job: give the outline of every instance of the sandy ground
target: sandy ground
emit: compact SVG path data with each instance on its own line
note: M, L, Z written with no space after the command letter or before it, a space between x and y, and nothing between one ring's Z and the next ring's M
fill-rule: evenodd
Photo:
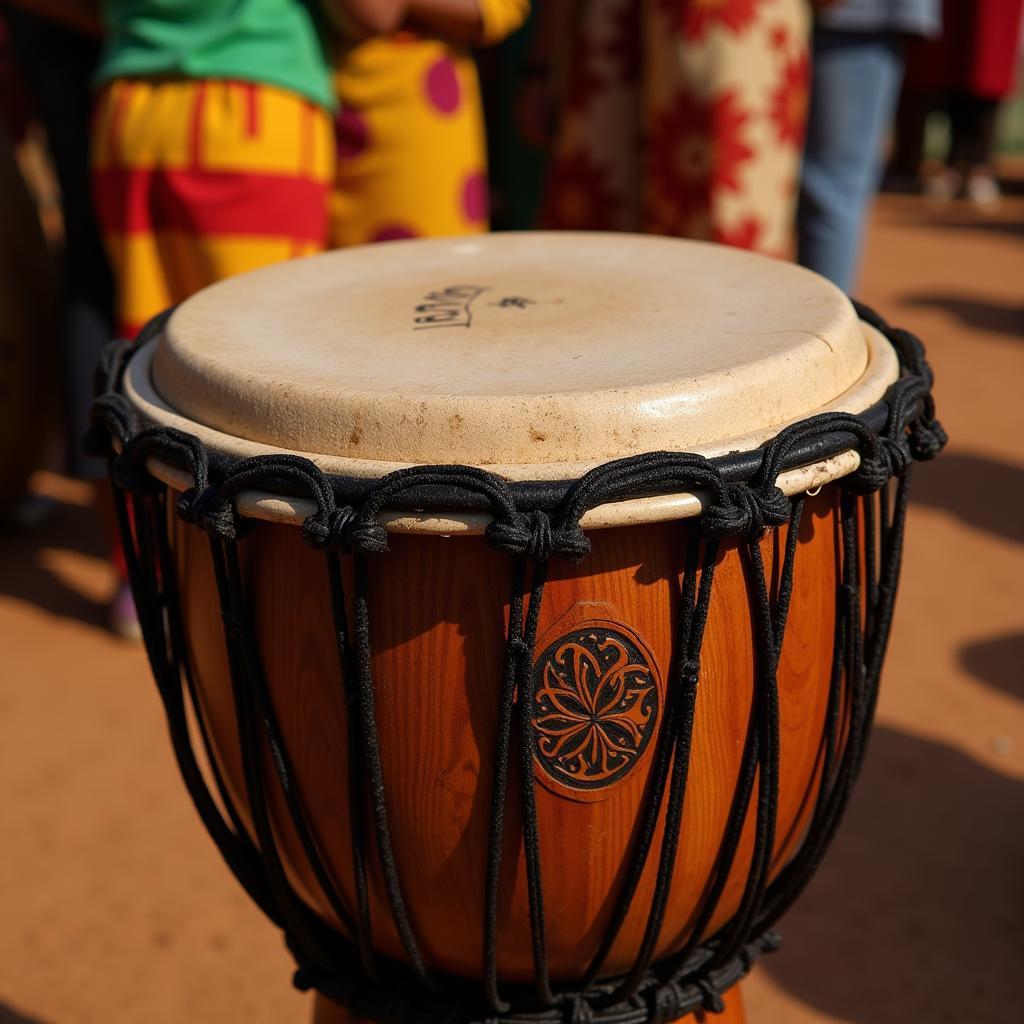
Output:
M934 209L911 197L883 199L873 221L863 295L893 320L924 336L937 372L940 411L954 441L941 460L919 471L900 602L876 731L862 780L839 840L806 896L785 922L786 948L759 968L746 987L750 1024L940 1024L994 1024L1016 1019L1024 933L1024 458L1020 390L1024 377L1024 197L984 218L958 206ZM0 1024L164 1024L230 1022L273 1024L307 1020L310 1000L290 989L289 960L281 944L219 862L178 784L143 652L108 637L102 625L109 584L87 488L44 474L37 485L62 501L57 519L41 531L0 540Z

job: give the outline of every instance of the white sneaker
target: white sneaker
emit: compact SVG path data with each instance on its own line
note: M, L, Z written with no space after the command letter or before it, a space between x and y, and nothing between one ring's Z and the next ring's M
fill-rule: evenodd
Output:
M998 205L1001 198L1001 190L995 177L988 169L973 169L969 174L966 181L965 193L970 202L979 207L990 208Z

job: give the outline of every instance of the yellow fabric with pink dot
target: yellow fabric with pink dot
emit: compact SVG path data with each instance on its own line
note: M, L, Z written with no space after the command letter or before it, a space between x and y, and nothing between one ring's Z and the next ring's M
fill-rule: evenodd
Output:
M334 84L341 108L336 125L338 172L331 199L331 244L341 246L403 238L468 234L488 230L486 149L482 104L475 64L468 48L403 32L342 46L335 63ZM528 0L481 0L482 36L487 43L495 43L519 26L528 12Z

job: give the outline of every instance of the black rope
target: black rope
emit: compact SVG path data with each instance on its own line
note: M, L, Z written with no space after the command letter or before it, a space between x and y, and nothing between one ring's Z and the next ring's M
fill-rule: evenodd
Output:
M354 620L355 672L361 735L361 747L368 775L378 854L393 919L404 949L418 981L429 983L428 972L414 935L398 874L390 839L390 827L385 794L375 707L368 602L369 574L365 555L355 554L354 559L355 585Z
M325 554L336 642L346 713L346 727L349 813L349 821L352 844L353 875L356 889L357 917L356 935L361 963L368 976L376 980L377 973L372 944L372 927L369 905L369 890L366 865L367 855L366 833L363 815L364 808L362 795L365 790L365 784L358 718L359 693L355 683L356 671L351 654L351 646L348 639L348 617L340 561L336 550L327 550Z
M187 695L199 733L206 762L209 766L221 804L227 814L236 837L247 837L247 832L231 797L213 745L189 658L184 646L184 629L177 569L168 536L168 522L165 495L158 495L155 500L152 519L158 547L158 580L162 587L164 598L163 602L167 621L167 639L171 663L169 667L169 698L174 702L183 723L187 721L183 697Z
M651 773L651 786L635 846L629 856L629 870L599 948L595 954L584 976L584 988L589 987L596 979L627 917L649 856L661 807L678 736L675 723L680 702L673 693L667 704ZM692 534L688 539L682 588L679 633L679 650L676 655L676 692L684 692L696 689L699 666L699 648L692 643L692 631L695 618L693 606L695 595L699 541ZM700 602L709 601L718 543L710 540L705 546L704 569Z
M497 971L497 924L509 758L516 690L520 675L518 663L525 660L525 646L522 636L526 562L522 556L512 559L512 577L509 605L509 616L503 665L490 818L486 880L485 885L483 968L486 1000L492 1011L499 1014L508 1013L511 1008L499 995Z
M239 741L248 806L270 889L284 922L285 931L323 963L332 960L332 937L326 926L308 910L302 901L293 897L290 883L279 852L271 821L263 771L264 733L258 717L259 701L251 676L251 664L246 657L246 648L252 640L244 602L241 574L234 545L211 534L210 548L221 605Z
M697 950L711 920L717 910L733 867L752 798L755 780L765 794L772 781L757 773L765 758L763 733L758 729L759 716L752 709L740 770L716 863L715 875L686 943L680 951L665 961L660 974L677 980L686 976L686 966ZM769 674L769 704L777 707L775 676L782 645L782 638L792 592L793 571L804 501L799 499L793 503L774 615L770 612L759 547L755 539L750 545L757 550L755 567L760 566L759 585L755 583L761 615L760 622L770 627L771 645L761 669ZM738 937L744 931L737 925L732 932L718 937L713 961L720 963L737 954ZM751 908L763 899L763 893L751 885L749 880L743 897L747 919ZM762 819L758 826L763 841L768 823ZM775 809L768 807L771 817L771 829L774 834ZM750 868L753 873L758 862L756 851ZM755 694L755 709L759 697Z
M782 585L775 616L771 606L759 537L747 541L743 550L754 614L755 656L755 675L754 714L751 719L757 760L754 848L749 872L738 910L710 963L716 966L736 955L750 931L750 925L760 908L767 886L777 824L779 755L778 722L779 718L777 672L792 575L795 544L788 544ZM794 511L790 526L790 536L794 539L799 527L799 504ZM743 783L742 788L746 791L750 783Z
M883 332L900 356L901 376L876 406L862 414L827 413L791 425L758 450L709 459L691 453L656 452L608 462L576 480L509 483L481 469L457 466L414 467L371 481L325 475L309 458L278 454L231 461L183 431L143 425L124 395L122 380L133 351L123 343L110 346L97 372L98 396L86 445L108 460L117 516L148 656L163 703L176 759L198 813L229 867L264 912L283 929L298 964L296 985L316 988L361 1016L393 1024L658 1024L695 1011L719 1012L724 992L779 942L771 928L808 883L838 828L866 750L897 591L912 463L934 457L946 441L931 394L932 375L919 340L859 306L860 317ZM583 981L567 988L551 981L542 879L542 845L536 803L533 659L551 558L579 561L591 552L580 522L589 510L606 503L671 493L695 493L703 508L687 531L672 666L646 794L635 824L628 868ZM389 548L381 516L385 511L487 513L486 541L510 560L509 615L500 679L483 908L482 983L428 971L395 861L376 709L369 607L372 562ZM250 609L239 545L254 523L238 515L238 498L255 490L313 501L301 536L324 554L347 735L347 772L355 906L341 894L310 822L266 678ZM786 498L777 484L781 474L853 448L860 466L839 484L836 619L822 740L815 772L817 791L802 843L773 879L779 798L779 664L792 596L803 500ZM752 614L755 671L747 734L712 876L686 940L675 953L656 962L685 828L686 797L699 692L701 652L722 538L737 537ZM214 748L190 657L164 486L150 472L154 460L176 468L192 481L174 503L179 518L206 530L221 609L245 792L244 806L236 806ZM534 983L499 986L499 911L511 760L516 743ZM276 785L310 871L342 930L331 926L296 893L278 848L268 785ZM651 901L631 967L619 978L600 977L652 859L659 822L663 822ZM368 815L390 915L407 960L401 964L375 954L369 875L371 848ZM708 935L752 814L754 838L751 861L736 913L716 934ZM764 532L786 526L786 543L767 571L761 547ZM211 780L198 765L190 723L190 708ZM342 558L350 559L354 584L349 606ZM142 334L153 339L163 324L157 319Z
M269 890L259 855L239 826L237 812L229 810L232 826L225 822L207 785L189 740L188 721L179 677L174 675L175 663L166 660L167 645L163 633L163 612L153 576L143 571L137 541L137 531L129 516L127 496L123 490L115 487L113 503L123 545L130 582L136 601L147 654L166 716L174 754L185 785L200 818L225 862L251 898L275 924L282 927L283 921ZM162 560L163 579L170 582L172 567ZM138 529L145 531L150 528L151 519L141 516ZM225 789L220 789L225 806L232 806ZM175 612L169 620L173 628L179 621ZM201 710L196 708L196 718L201 720Z
M520 655L515 661L519 713L520 771L523 832L535 983L541 1003L546 1006L554 1003L547 959L547 941L541 875L539 828L536 809L534 760L533 694L530 678L540 610L548 566L547 560L535 563L528 607L525 618Z
M676 679L670 699L671 719L665 726L672 765L668 800L654 892L645 930L635 962L615 994L623 999L635 994L650 967L661 932L670 895L682 821L691 754L692 734L697 700L700 655L711 597L718 547L717 540L705 542L699 592L696 587L699 540L691 535L682 587L679 632L679 651L676 658ZM664 788L663 776L659 773L655 777L658 782L644 828L637 868L643 871ZM640 876L637 870L629 878L624 894L631 902ZM616 935L629 907L623 902L612 921ZM606 939L600 952L603 959L612 946ZM593 963L588 973L595 972Z
M804 845L780 876L773 897L758 923L758 927L769 927L776 922L807 885L821 861L839 826L860 767L860 753L866 734L870 692L874 684L865 671L860 628L860 597L858 529L855 494L846 493L841 498L842 575L838 596L837 637L826 718L826 750L816 806ZM841 723L839 719L840 688L843 680L849 697L845 742L834 783L829 787L830 763L836 756L841 737Z

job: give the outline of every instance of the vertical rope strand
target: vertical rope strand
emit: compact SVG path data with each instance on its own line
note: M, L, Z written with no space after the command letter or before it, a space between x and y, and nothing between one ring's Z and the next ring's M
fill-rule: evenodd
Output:
M152 575L143 573L140 552L128 508L125 491L114 485L114 506L131 585L144 635L147 654L165 711L174 755L193 804L222 857L248 893L273 922L280 925L282 918L268 889L262 866L254 850L242 834L233 832L217 807L193 752L182 696L180 676L175 677L165 657L162 663L157 654L167 655L166 641L159 634L163 631L162 612Z
M230 589L236 602L239 649L250 695L254 701L254 708L260 718L266 743L269 749L280 790L285 799L288 814L310 868L324 897L343 927L351 934L356 934L356 927L320 851L318 842L312 831L298 785L293 763L288 751L272 701L247 608L242 600L242 582L236 542L226 545L226 562Z
M520 676L519 663L527 659L523 636L523 602L526 570L524 557L514 557L512 561L508 624L503 664L490 817L485 888L483 964L485 995L489 1006L496 1013L506 1013L511 1007L500 997L497 973L497 924L508 778L509 755L517 680Z
M650 853L668 782L677 737L676 722L678 704L675 698L676 687L669 685L661 731L649 775L648 792L641 818L640 831L634 848L629 853L629 868L598 950L592 959L584 977L584 987L589 987L597 977L618 936L630 910ZM700 540L693 530L688 534L680 599L681 603L677 628L675 659L677 676L688 655L687 647L696 585L695 581Z
M777 827L779 790L779 701L777 672L782 651L792 594L796 554L805 500L798 498L792 505L777 593L772 602L758 536L750 537L745 548L748 585L752 582L753 624L756 645L755 652L757 763L757 793L754 846L749 873L735 918L725 931L707 966L707 970L713 970L737 955L750 936L752 923L761 914L768 890Z
M248 834L231 797L212 742L206 717L203 712L186 644L177 568L170 546L169 527L165 498L162 494L157 497L159 513L157 517L157 545L159 574L165 594L164 602L169 643L169 655L174 665L172 689L180 706L177 710L183 727L187 730L188 720L184 702L185 693L192 709L206 762L209 766L220 801L240 842L248 842ZM184 695L180 684L184 678Z
M817 795L808 832L797 854L777 879L765 911L765 920L776 921L782 912L779 907L788 906L809 880L808 865L814 860L817 839L827 827L835 794L837 757L840 747L839 737L842 714L845 655L846 648L844 619L837 615L834 627L833 652L825 719L824 747Z
M792 904L816 871L842 820L857 773L859 754L863 744L869 695L866 676L863 670L860 605L858 525L856 496L844 490L840 500L840 525L842 560L841 580L837 602L837 620L842 626L837 629L837 658L841 664L849 697L848 727L836 777L818 820L805 840L804 848L790 870L781 877L772 900L757 923L757 927L770 927ZM835 682L833 677L830 699L835 695ZM822 786L828 782L823 776Z
M414 973L420 982L429 985L429 976L415 938L406 907L392 848L376 718L368 601L369 589L369 571L366 556L358 552L354 557L355 585L354 624L356 682L358 687L361 731L361 748L368 772L370 785L370 800L374 818L378 857L395 926Z
M874 634L879 601L879 571L878 558L879 528L876 508L879 501L884 500L879 493L866 494L861 497L861 511L863 522L863 534L864 570L866 593L866 614L864 624L865 635L869 637Z
M714 879L686 943L682 949L667 961L667 973L672 974L683 970L699 944L718 906L733 865L751 800L755 771L762 758L763 738L757 726L758 715L752 714L737 786L715 865ZM794 501L789 525L774 614L766 620L771 625L774 672L777 670L792 593L795 560L805 500L801 497ZM738 933L734 941L742 944L742 937ZM762 563L760 580L765 583ZM751 901L764 899L751 895ZM726 938L725 947L733 944ZM767 601L766 587L763 595Z
M883 530L883 564L879 582L879 599L867 669L869 677L877 683L888 645L899 582L912 473L912 468L908 467L902 476L897 478L896 491L892 512ZM881 495L883 509L887 508L886 494Z
M766 888L777 823L779 750L778 745L778 695L776 671L779 645L773 623L764 565L758 538L754 537L745 544L746 562L753 585L755 647L755 674L757 721L757 788L754 845L750 868L738 910L708 965L709 971L733 957L745 941L750 929L750 922L758 911Z
M555 1001L551 990L547 957L547 941L541 872L540 838L536 807L534 757L533 690L531 674L539 616L548 569L548 561L534 562L529 603L524 624L521 656L516 662L517 676L516 684L519 710L522 824L529 904L532 950L535 976L534 981L540 1001L547 1007Z
M245 616L237 558L231 559L231 549L235 543L210 536L210 544L216 582L221 604L236 720L248 805L270 888L292 942L309 958L326 964L331 962L331 953L322 927L294 896L278 851L269 816L264 783L260 729L255 713L256 699L251 690L241 649Z
M866 693L861 740L855 753L854 780L858 776L863 763L871 733L879 692L881 668L888 645L902 561L903 542L909 496L909 479L911 471L910 466L898 480L891 523L882 556L883 563L878 586L878 605L871 632L864 639L864 682Z
M687 552L687 561L682 589L676 674L672 704L678 703L678 711L674 716L671 780L658 868L649 916L638 954L630 971L616 991L617 998L628 999L636 992L653 959L664 922L676 864L692 750L692 739L700 671L699 661L712 591L718 544L712 538L705 542L699 589L695 597L699 544L695 537Z
M348 638L348 617L339 557L336 551L328 549L325 553L336 645L345 710L348 781L348 805L354 882L356 891L357 911L355 935L363 968L372 979L377 973L372 944L372 926L369 904L369 889L366 866L365 784L359 728L359 696Z

